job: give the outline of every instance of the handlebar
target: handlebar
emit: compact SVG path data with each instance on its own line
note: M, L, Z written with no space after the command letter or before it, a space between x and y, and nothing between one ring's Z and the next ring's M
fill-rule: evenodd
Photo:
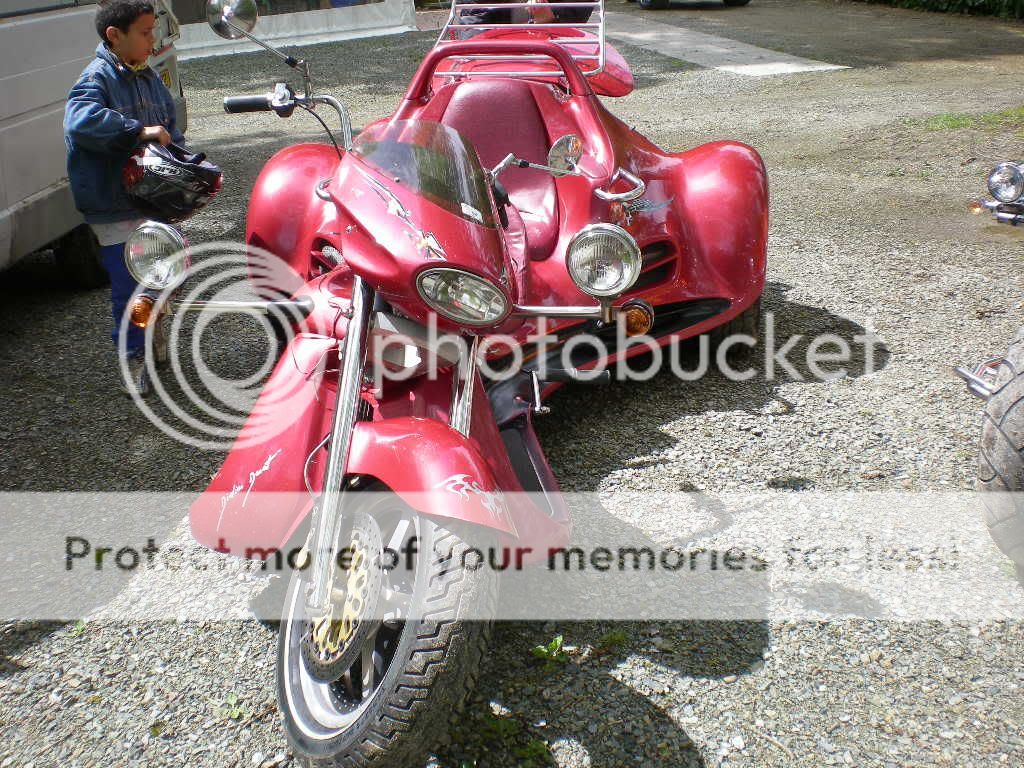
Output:
M270 103L272 97L268 94L262 95L229 96L225 98L223 103L225 112L231 114L254 112L265 112L274 111Z

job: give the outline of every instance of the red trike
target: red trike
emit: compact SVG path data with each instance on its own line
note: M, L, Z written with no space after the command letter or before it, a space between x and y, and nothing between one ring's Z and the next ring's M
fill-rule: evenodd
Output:
M332 97L314 95L305 63L278 53L305 74L304 94L280 83L272 94L226 98L227 112L271 111L283 116L322 104L337 108L343 127L340 142L295 144L268 161L251 192L246 245L290 268L290 286L252 274L268 310L293 313L293 334L225 464L190 512L193 535L207 546L255 556L300 542L280 631L278 689L290 741L299 757L320 765L407 764L435 743L476 675L498 586L493 571L448 568L477 539L532 551L531 560L570 543L571 520L532 426L546 396L562 384L606 379L608 363L650 351L638 338L660 345L717 331L756 333L765 276L768 211L767 171L755 149L725 140L674 153L663 151L610 113L597 97L629 94L634 84L628 66L604 37L604 7L598 1L592 21L576 26L544 24L467 29L458 23L458 4L438 43L424 58L396 112L352 137L345 109ZM211 0L211 24L226 37L251 37L256 12L251 0ZM377 567L388 550L434 553L395 573ZM343 548L353 555L341 570L333 555ZM147 233L150 257L164 229Z

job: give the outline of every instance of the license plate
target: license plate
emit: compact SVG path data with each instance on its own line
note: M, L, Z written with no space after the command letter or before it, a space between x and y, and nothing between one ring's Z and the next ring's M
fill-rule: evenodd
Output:
M172 80L170 71L167 69L161 70L161 78L165 85L169 90L172 89Z

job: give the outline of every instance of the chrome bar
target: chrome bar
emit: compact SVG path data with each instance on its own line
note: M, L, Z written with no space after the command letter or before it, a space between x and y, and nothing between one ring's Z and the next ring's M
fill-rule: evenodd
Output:
M615 193L600 189L595 190L595 195L601 199L606 201L629 202L637 199L641 197L645 194L646 188L645 182L641 179L622 168L618 168L613 175L609 183L609 186L621 178L634 185L634 188L625 192Z
M474 336L465 357L456 368L454 376L453 393L449 425L468 438L470 430L472 413L472 407L477 369L479 346L479 336Z
M372 291L359 276L353 278L351 313L345 338L337 347L341 357L334 416L328 452L322 496L314 511L312 530L316 540L313 553L312 580L312 593L306 595L306 607L310 616L322 615L328 608L334 577L334 547L340 545L345 521L342 508L344 495L343 485L361 393L373 297Z
M328 95L318 95L313 97L312 101L316 103L321 103L331 107L338 113L342 129L342 145L346 150L350 150L353 142L353 133L351 119L347 109L344 104L332 96Z
M985 401L988 401L994 393L992 386L984 379L963 367L956 367L952 370L955 374L965 381L971 393Z
M603 72L606 65L606 16L603 0L588 2L582 0L562 2L558 1L543 4L551 9L566 8L588 8L597 9L596 20L579 23L550 23L514 22L503 24L460 24L461 12L469 10L537 10L540 4L525 2L497 3L468 3L452 0L449 15L436 40L435 48L458 37L465 30L485 31L493 29L506 30L519 29L525 31L552 29L577 29L597 39L562 37L551 38L551 42L569 48L573 58L579 61L582 74L589 77ZM565 76L562 70L555 72L506 72L474 73L477 77L481 75L524 78L533 77ZM597 45L596 63L593 55L582 55L573 51L573 46ZM452 72L439 72L439 76L457 76ZM510 56L510 60L519 58Z
M306 298L296 299L239 301L223 300L206 301L202 300L192 300L182 301L173 299L167 302L169 308L172 313L181 311L204 312L259 312L268 314L276 310L284 312L298 312L304 317L310 314L314 306L312 299Z
M516 305L511 312L512 316L525 317L577 318L594 319L602 319L605 313L602 306L584 307L530 306L522 306Z

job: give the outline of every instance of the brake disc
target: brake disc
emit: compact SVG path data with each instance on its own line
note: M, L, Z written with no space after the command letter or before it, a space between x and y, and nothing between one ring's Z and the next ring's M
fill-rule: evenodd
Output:
M343 549L335 563L338 570L327 613L310 621L304 634L302 645L303 658L311 675L325 682L337 680L360 658L364 646L376 632L381 623L377 616L383 576L382 561L383 543L380 529L374 518L358 512L353 522L351 541L347 548Z

